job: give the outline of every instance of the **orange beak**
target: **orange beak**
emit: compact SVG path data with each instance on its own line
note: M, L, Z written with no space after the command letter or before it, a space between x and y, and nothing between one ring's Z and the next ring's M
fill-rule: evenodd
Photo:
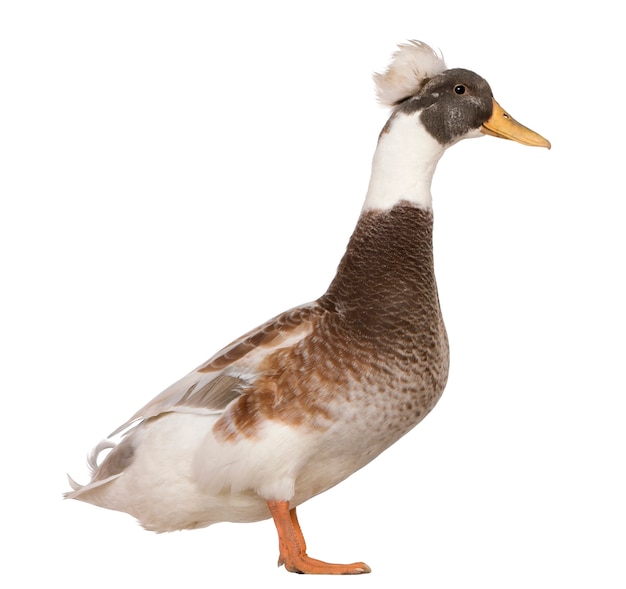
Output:
M524 145L551 148L550 142L545 138L519 123L508 114L502 108L494 99L493 102L493 111L491 117L482 125L481 130L485 134L497 137L516 141Z

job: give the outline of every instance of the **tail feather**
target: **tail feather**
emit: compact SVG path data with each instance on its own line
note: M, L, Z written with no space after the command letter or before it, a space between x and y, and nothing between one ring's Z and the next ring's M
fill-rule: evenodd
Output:
M121 472L112 475L103 479L97 480L93 480L99 467L98 458L101 453L105 450L115 448L116 444L110 440L102 440L90 453L87 458L87 462L92 480L87 485L82 485L78 483L68 474L68 480L72 490L63 494L65 499L77 499L86 492L101 486L121 476Z
M74 491L78 491L84 486L79 484L68 474L67 475L69 483L73 490ZM69 492L64 494L65 498L69 494L71 493Z
M81 495L85 494L87 492L104 485L120 477L124 473L119 473L101 480L93 481L86 485L79 485L68 475L69 482L73 489L73 491L64 493L64 498L69 499L79 499Z
M98 443L93 449L88 456L87 461L90 471L91 476L94 476L99 466L98 462L98 458L101 452L105 450L115 448L116 444L112 441L108 439L105 439Z

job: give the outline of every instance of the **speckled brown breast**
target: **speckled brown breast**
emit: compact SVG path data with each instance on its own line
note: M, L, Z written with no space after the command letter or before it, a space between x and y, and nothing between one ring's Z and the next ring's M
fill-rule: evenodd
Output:
M297 344L280 349L268 356L260 367L259 375L213 430L226 438L253 434L258 423L267 418L323 430L344 419L351 419L352 412L369 416L363 420L364 427L383 430L390 443L418 423L432 408L443 392L448 372L448 343L440 310L433 265L432 242L433 213L402 202L389 211L366 211L361 217L329 289L307 313L307 319L313 322L313 331Z

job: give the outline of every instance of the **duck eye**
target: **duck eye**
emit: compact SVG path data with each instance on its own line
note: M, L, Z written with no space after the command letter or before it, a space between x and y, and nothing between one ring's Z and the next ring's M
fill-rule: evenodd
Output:
M454 91L455 93L460 95L465 93L466 89L467 88L463 85L461 84L454 86Z

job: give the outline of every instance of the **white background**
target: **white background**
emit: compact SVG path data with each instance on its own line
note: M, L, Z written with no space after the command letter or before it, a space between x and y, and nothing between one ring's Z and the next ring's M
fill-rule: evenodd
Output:
M254 586L480 588L625 587L626 581L624 310L624 50L617 4L602 0L584 5L527 1L499 2L276 2L4 1L0 9L0 172L2 468L2 587L250 587ZM222 524L200 531L156 535L141 530L129 516L62 499L67 472L86 482L85 453L144 403L232 339L284 309L320 296L329 283L359 214L378 133L387 113L375 103L371 73L385 68L396 44L410 38L422 39L442 50L449 66L473 69L488 79L499 102L517 119L553 141L551 152L491 138L463 142L446 153L435 176L436 262L441 298L452 347L452 367L447 392L433 413L417 428L368 467L298 510L312 556L332 561L366 560L374 572L363 578L300 578L276 568L277 542L273 523Z

